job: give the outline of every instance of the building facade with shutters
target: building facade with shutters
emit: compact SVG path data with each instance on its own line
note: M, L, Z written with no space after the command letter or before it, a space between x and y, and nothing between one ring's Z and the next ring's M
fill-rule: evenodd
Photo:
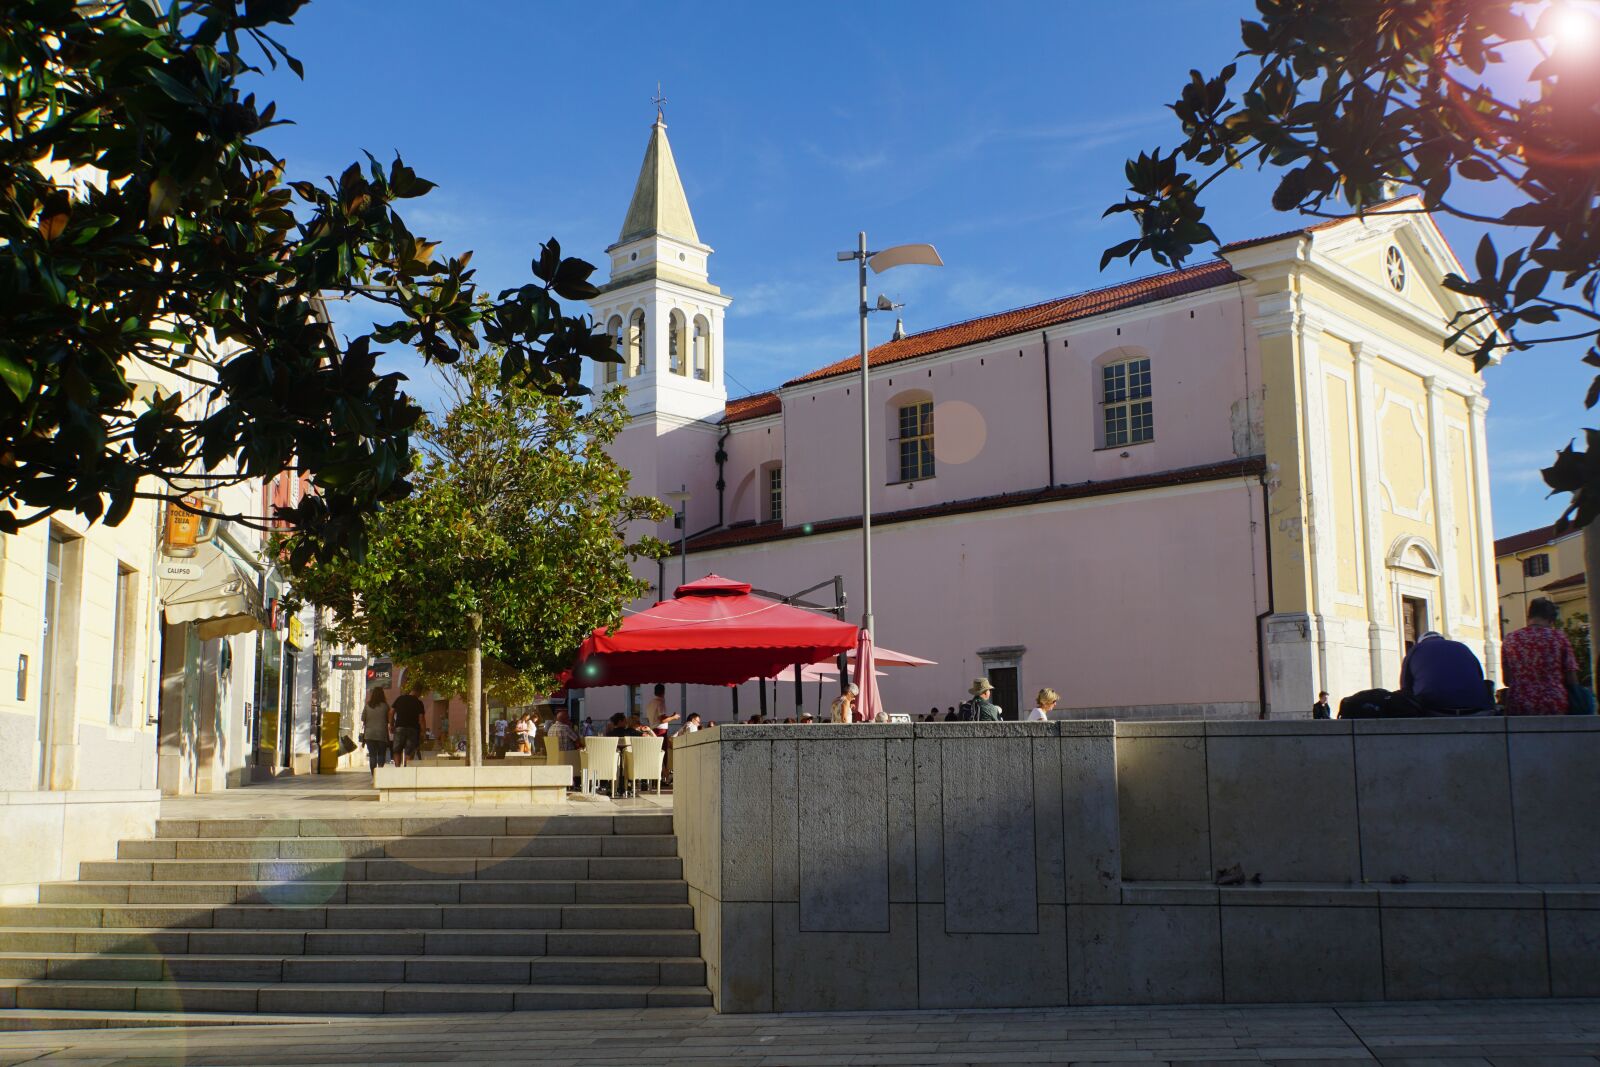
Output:
M888 709L920 716L959 703L974 675L989 675L1009 716L1027 709L1041 686L1061 692L1057 715L1132 718L1305 716L1317 694L1396 686L1404 648L1430 628L1469 643L1494 674L1499 660L1482 382L1465 355L1441 349L1452 315L1465 306L1440 280L1459 266L1435 225L1407 198L1367 214L1228 245L1207 263L888 340L869 355L875 612L878 643L939 661L937 667L893 671L882 682ZM710 248L701 243L659 118L617 243L609 249L611 281L592 303L597 322L616 337L625 363L595 370L596 389L625 387L632 420L614 447L642 494L687 490L687 577L714 572L789 594L841 575L852 620L861 617L861 406L858 358L837 359L757 396L726 396L722 316L731 299L709 282ZM727 722L728 695L690 687L688 707ZM623 693L593 690L586 713L598 717L625 706ZM639 570L672 591L681 562ZM795 715L792 686L769 698L769 715ZM751 685L739 700L746 717L761 706ZM677 548L680 532L668 522L654 532Z
M1583 549L1583 531L1579 529L1558 530L1550 525L1506 536L1495 541L1495 566L1498 584L1499 624L1502 636L1527 624L1527 607L1533 599L1541 597L1552 600L1561 609L1563 620L1579 613L1587 617L1588 588Z

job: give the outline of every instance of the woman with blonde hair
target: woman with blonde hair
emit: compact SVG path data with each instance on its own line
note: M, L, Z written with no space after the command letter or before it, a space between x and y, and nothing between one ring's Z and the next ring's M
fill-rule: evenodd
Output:
M1050 713L1059 701L1059 694L1054 690L1047 687L1039 691L1036 698L1036 706L1027 714L1026 721L1048 721Z

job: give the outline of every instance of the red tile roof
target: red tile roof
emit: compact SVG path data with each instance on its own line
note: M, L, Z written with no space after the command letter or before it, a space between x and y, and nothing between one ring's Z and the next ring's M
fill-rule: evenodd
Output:
M1498 539L1494 543L1494 552L1496 557L1503 556L1550 544L1560 539L1578 532L1576 528L1569 528L1565 533L1558 535L1556 525L1548 525Z
M781 413L782 407L780 399L775 392L764 392L726 401L722 422L729 423L762 417Z
M874 527L935 517L1025 506L1045 502L1115 494L1168 486L1206 482L1261 474L1266 469L1263 457L1247 458L1127 478L1042 488L937 504L873 515ZM853 516L788 527L774 521L723 529L691 538L687 546L690 551L700 551L856 529L860 527L860 516Z
M869 353L869 365L877 367L1010 335L1024 333L1088 317L1241 281L1225 261L1218 260L1145 278L950 325L880 344ZM789 381L786 386L817 381L860 370L859 356L853 356Z
M1560 591L1582 587L1586 581L1586 572L1579 572L1564 578L1558 579L1540 587L1541 591Z

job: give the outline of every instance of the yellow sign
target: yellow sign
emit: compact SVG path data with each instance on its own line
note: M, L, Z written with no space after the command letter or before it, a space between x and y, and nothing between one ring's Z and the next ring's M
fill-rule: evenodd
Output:
M184 496L181 506L178 502L168 502L165 519L163 551L166 555L176 557L190 557L196 554L198 545L212 540L216 534L217 522L216 517L205 514L208 509L216 506L216 501L201 495Z
M304 628L298 616L291 616L289 620L287 643L297 649L303 649L305 645L305 637Z

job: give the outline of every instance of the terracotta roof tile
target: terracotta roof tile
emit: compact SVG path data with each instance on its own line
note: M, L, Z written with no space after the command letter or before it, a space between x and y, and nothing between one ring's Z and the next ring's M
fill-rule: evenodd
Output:
M1499 538L1494 543L1494 552L1496 557L1503 556L1550 544L1563 537L1578 532L1575 528L1569 529L1566 534L1558 535L1555 525L1550 525Z
M782 409L781 401L775 392L765 392L726 401L722 423L730 423L772 415L779 414Z
M949 502L872 515L874 526L952 515L1024 506L1053 501L1115 494L1169 486L1214 481L1261 474L1266 468L1263 457L1247 458L1126 478L1048 487ZM687 546L690 551L700 551L860 528L860 516L852 516L787 527L775 521L731 527L691 538Z
M1241 281L1225 261L1219 260L1144 278L942 327L878 345L869 354L870 366L877 367L1010 335L1046 328L1054 325ZM859 356L853 356L789 381L786 386L817 381L860 370Z
M1583 586L1586 581L1586 572L1579 572L1564 578L1558 579L1540 587L1541 591L1547 591L1551 592L1577 588Z

